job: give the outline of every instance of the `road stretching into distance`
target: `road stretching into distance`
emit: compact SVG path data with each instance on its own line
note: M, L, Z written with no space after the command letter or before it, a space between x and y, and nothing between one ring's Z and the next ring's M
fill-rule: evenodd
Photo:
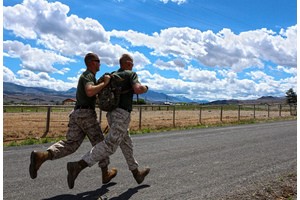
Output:
M225 127L209 128L146 134L144 135L132 136L135 156L141 167L148 166L152 169L141 186L137 184L127 166L120 149L111 157L110 167L117 167L119 173L108 185L102 185L100 168L96 165L81 172L76 180L74 189L70 190L67 184L67 162L79 160L91 147L87 139L78 150L70 156L57 160L45 162L38 172L38 176L34 181L30 178L28 170L31 150L44 150L51 144L36 145L17 147L3 147L3 199L8 200L64 200L89 199L93 200L100 199L123 200L157 200L193 200L220 199L228 194L244 190L287 173L296 172L297 156L297 120Z

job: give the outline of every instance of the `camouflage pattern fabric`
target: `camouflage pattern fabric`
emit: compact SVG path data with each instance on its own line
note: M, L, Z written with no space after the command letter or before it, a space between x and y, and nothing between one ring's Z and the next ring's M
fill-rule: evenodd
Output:
M93 147L98 143L104 140L104 137L102 133L101 129L97 120L97 116L95 110L89 109L78 109L73 111L72 111L69 117L68 131L66 135L66 140L62 140L54 144L48 148L52 154L52 160L61 158L71 154L75 152L79 147L83 141L86 135L90 141ZM102 159L99 163L99 167L106 167L109 163L109 157Z
M93 147L91 151L87 152L82 159L90 166L94 165L98 160L102 160L107 157L113 154L120 145L120 147L128 165L129 170L133 170L137 168L139 163L134 159L133 154L133 146L132 141L128 133L128 129L130 121L130 113L120 108L118 108L110 112L107 113L107 118L110 128L108 134L105 139L105 140L99 143Z

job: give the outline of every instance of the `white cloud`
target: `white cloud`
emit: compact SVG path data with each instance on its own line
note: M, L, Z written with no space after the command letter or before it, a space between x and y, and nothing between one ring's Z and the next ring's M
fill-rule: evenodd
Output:
M217 80L216 76L216 72L212 71L205 70L201 70L197 68L193 68L192 66L188 66L188 68L180 71L180 77L182 77L184 81L185 80L186 80L194 82L198 82L200 84L204 84L202 83L208 84L212 84Z
M204 65L214 67L230 67L235 71L241 71L246 68L254 67L263 68L265 60L288 67L296 67L296 57L297 52L296 39L297 31L296 26L293 26L281 31L279 35L270 30L262 29L253 31L243 32L237 35L228 29L224 29L217 33L208 30L208 31L203 32L199 30L188 28L170 28L162 30L160 33L154 33L152 36L130 30L131 31L120 31L114 30L110 32L111 37L116 37L123 38L128 41L134 46L144 46L153 50L151 54L158 56L168 56L170 55L190 61L191 59L195 60Z
M6 82L14 82L16 78L13 72L14 71L12 71L8 68L4 66L3 67L3 81Z
M21 85L29 87L37 87L35 86L41 87L48 88L59 91L65 91L73 87L76 87L78 79L79 78L70 81L72 82L66 82L50 77L48 73L43 72L35 73L29 70L24 69L20 70L15 74L8 68L7 67L3 67L3 81L6 82L10 82Z
M44 46L49 49L54 50L67 55L77 55L84 56L86 52L90 51L94 43L97 45L97 50L101 46L110 45L108 35L101 24L96 20L89 18L82 19L77 16L73 15L68 16L69 10L70 10L68 6L59 2L50 3L44 0L24 0L22 4L18 4L12 7L8 6L3 8L3 19L4 23L3 25L4 29L13 31L15 35L25 39L33 39L37 40L37 43Z
M52 66L57 63L58 64L66 64L72 62L76 62L72 59L70 59L66 57L59 55L52 51L44 50L36 48L33 48L29 45L25 45L22 43L18 41L4 41L3 44L3 49L6 53L5 55L9 57L16 58L20 58L22 68L27 69L34 71L38 71L52 73L58 73L62 74L67 71L65 68L61 70L55 68L55 67Z
M109 38L101 24L97 21L90 18L82 19L74 15L67 16L70 9L67 5L57 2L50 3L44 0L24 0L22 4L18 4L12 7L8 6L3 8L4 28L8 30L12 30L17 36L30 39L40 39L40 35L45 37L49 36L53 38L50 39L63 40L67 39L71 43L75 44L82 43L89 44L94 42L96 37L98 41L107 42Z
M54 56L54 52L60 55L73 56L79 56L83 57L88 52L95 52L100 56L101 62L111 66L118 65L118 58L124 53L128 53L128 50L118 45L112 45L110 42L110 36L99 22L93 19L89 18L82 19L75 15L68 15L70 10L68 6L58 2L50 3L44 0L37 0L33 1L29 0L24 0L23 4L18 4L12 7L4 7L3 17L5 22L4 25L4 29L13 31L14 34L25 39L34 39L37 41L37 45L43 46L53 52L53 54L48 61L42 63L37 59L37 55L41 53L43 54L50 51L41 50L19 44L17 45L31 49L27 54L27 59L20 56L19 57L26 60L22 62L24 68L28 69L52 72L57 70L52 66L53 62L52 57L59 57L60 61L62 56ZM145 65L149 64L149 60L145 56L138 52L132 52L136 62L137 69L141 69ZM22 54L15 49L14 52L10 52L10 54L15 53ZM63 74L65 70L57 71L57 73ZM3 50L6 54L7 48ZM12 41L7 41L5 42L9 43ZM26 53L22 53L24 57Z
M251 71L253 72L245 73L252 78L254 80L264 80L266 77L267 76L264 72L260 71Z
M180 60L181 59L176 59L166 62L163 61L159 59L152 65L155 67L161 70L166 70L179 71L185 67L185 65L184 61Z
M226 99L247 99L251 98L254 99L262 96L266 96L267 94L275 96L284 96L286 91L290 88L296 86L296 77L277 80L270 76L260 71L252 72L247 74L251 79L241 79L236 72L226 70L212 71L205 70L201 71L199 69L189 66L184 75L181 75L188 77L188 80L183 79L167 78L157 73L151 74L148 70L139 71L138 74L142 83L149 85L152 89L169 94L183 95L188 98L193 99L203 99L207 100ZM223 78L217 78L219 74Z
M290 68L282 66L277 66L277 70L282 71L289 74L296 75L297 73L297 68Z
M170 1L170 2L177 3L179 5L187 2L187 0L160 0L162 2L165 4L166 4Z

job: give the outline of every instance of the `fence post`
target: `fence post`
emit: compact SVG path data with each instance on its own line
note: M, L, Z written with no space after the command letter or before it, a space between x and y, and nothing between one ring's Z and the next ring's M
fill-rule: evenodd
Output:
M221 106L220 116L220 120L222 123L223 111L223 106Z
M140 105L139 108L139 130L141 130L141 126L142 116L142 109Z
M175 106L173 106L173 127L175 127Z
M48 106L47 113L46 128L45 133L40 137L42 138L46 137L49 131L50 124L50 120L51 106Z
M254 113L253 114L255 120L256 115L255 117L256 112L255 114L256 110L256 105L254 103L253 107L253 111Z
M267 109L268 107L268 119L270 116L270 105L268 103L267 107L268 105Z
M199 123L202 124L202 106L200 104L199 117Z
M283 105L279 104L279 117L281 117L281 112L282 106Z
M238 121L240 121L240 113L241 105L238 105Z

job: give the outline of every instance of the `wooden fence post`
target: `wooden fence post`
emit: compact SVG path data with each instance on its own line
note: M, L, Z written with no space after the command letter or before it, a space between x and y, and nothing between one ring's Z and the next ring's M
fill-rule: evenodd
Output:
M268 119L270 116L270 105L268 103L267 107L268 105L267 109L268 107Z
M240 113L241 105L238 105L238 121L240 121Z
M51 106L48 106L47 112L46 127L45 133L40 137L42 138L46 137L49 131L50 124L50 120Z
M173 106L173 127L175 127L175 106Z
M223 106L221 106L220 116L220 120L222 123L223 111Z
M279 117L281 117L281 112L282 106L283 105L279 104Z
M139 108L139 130L141 130L141 126L142 116L142 109L140 105Z
M256 118L255 114L256 116L256 105L254 103L253 108L253 114L254 120Z
M202 124L202 106L200 104L199 117L199 123Z

